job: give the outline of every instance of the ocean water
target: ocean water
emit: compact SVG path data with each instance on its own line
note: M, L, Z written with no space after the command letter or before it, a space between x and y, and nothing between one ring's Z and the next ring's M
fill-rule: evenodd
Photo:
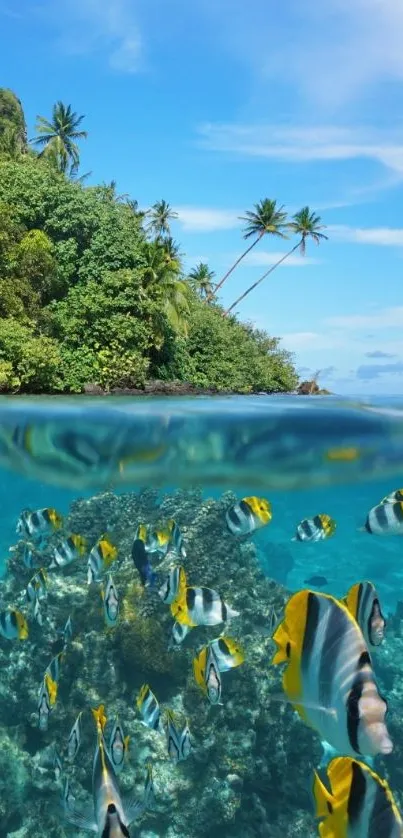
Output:
M385 641L373 656L381 692L389 700L392 728L401 715L403 650L400 629L403 589L402 537L394 534L373 535L364 528L368 514L387 495L403 486L403 399L346 401L331 397L268 397L188 399L0 399L1 574L2 614L17 608L27 619L29 635L25 641L0 636L0 664L2 668L0 731L0 836L85 836L96 819L91 801L93 760L99 735L90 711L103 703L108 720L105 749L112 753L109 739L116 716L131 739L130 752L114 781L124 793L145 801L148 761L152 761L155 797L129 828L132 837L197 838L208 830L218 838L233 836L318 836L312 775L320 760L320 736L298 717L282 688L280 670L270 662L276 647L270 637L291 595L305 588L342 598L353 584L367 580L374 583L387 624ZM180 646L172 647L172 615L157 590L173 566L184 565L188 584L216 589L239 614L227 624L194 628ZM241 644L245 661L222 676L222 705L212 705L193 677L192 662L204 645L223 633ZM24 541L33 544L40 565L48 569L55 547L74 531L86 539L86 551L68 566L49 570L41 626L24 592L35 570L24 565ZM185 549L149 554L159 584L145 586L130 552L139 524L162 529L169 518L177 521ZM100 568L100 582L87 584L87 553L105 535L118 552L110 567L120 600L117 625L107 625L101 593L105 593L106 568ZM254 496L270 501L271 521L249 535L235 535L228 530L224 513L240 499ZM74 635L66 644L45 731L38 725L38 697L46 667L63 646L60 632L70 616ZM156 731L144 725L136 699L144 682L152 688L163 713L171 709L177 721L170 741L168 720ZM54 508L62 517L62 525L42 535L15 532L22 512ZM329 515L336 525L332 536L313 543L294 540L297 524L320 514ZM399 806L403 736L390 756L376 759L375 770L389 781ZM177 761L172 754L172 736L177 746L187 718L193 746L187 759ZM81 712L79 756L69 761L67 743L73 723ZM126 835L118 825L105 827L106 808L97 823L98 835ZM76 803L60 802L67 779ZM130 807L125 798L120 820L128 820ZM54 747L61 756L60 772L54 766Z

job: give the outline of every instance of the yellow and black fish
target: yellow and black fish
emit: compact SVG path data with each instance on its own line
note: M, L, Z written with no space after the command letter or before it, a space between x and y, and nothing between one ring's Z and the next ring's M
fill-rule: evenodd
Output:
M226 636L222 636L210 642L210 646L214 652L214 656L218 666L219 671L222 673L239 666L245 661L245 655L243 650L238 642L231 638Z
M26 539L33 539L41 537L45 534L61 528L63 521L62 516L53 508L45 508L34 511L26 510L22 512L18 521L16 530L18 535Z
M387 704L379 693L367 647L358 624L344 605L329 595L308 590L302 590L291 597L286 606L284 619L277 628L273 636L278 649L273 658L273 664L287 663L283 678L283 687L289 699L303 720L320 734L321 738L340 753L353 756L360 755L371 756L390 753L394 748L385 723Z
M186 588L186 575L183 566L175 566L170 571L165 581L158 592L161 598L165 604L170 604L182 594Z
M103 600L105 621L108 627L114 627L117 623L119 615L119 600L116 588L111 574L108 574L106 585L102 587L101 594Z
M171 604L170 608L172 615L178 623L187 625L191 627L203 625L208 626L216 625L226 621L233 617L239 616L239 613L233 609L226 603L218 592L212 589L204 587L186 587Z
M9 611L0 612L0 635L8 639L15 639L24 640L28 638L29 633L27 621L22 613L18 610L11 610Z
M32 603L37 599L40 601L47 597L47 574L44 568L40 568L27 584L26 593L27 600Z
M77 534L71 534L54 548L52 561L49 566L49 569L59 569L65 567L85 554L87 549L87 542L85 538Z
M385 632L386 622L381 610L378 594L374 585L369 580L353 585L349 590L345 598L342 600L360 627L368 647L380 645L383 641Z
M233 535L247 535L265 526L271 521L272 515L271 505L268 500L254 496L250 496L242 499L227 510L225 515L228 528Z
M130 736L125 736L121 725L117 717L116 719L109 740L109 753L116 772L118 772L122 769L129 746Z
M222 682L219 667L213 650L211 646L204 646L193 661L193 669L195 680L212 705L221 704Z
M368 514L364 527L368 533L380 535L403 535L403 502L390 502L382 503L372 508Z
M298 524L293 541L298 541L317 542L328 538L334 535L336 528L336 523L328 514L318 514L312 518L304 519Z
M403 502L403 489L401 488L390 493L382 499L381 503L383 504L388 503Z
M347 757L332 759L327 768L327 778L331 789L328 789L315 771L314 792L316 808L316 817L320 819L319 834L322 838L381 838L403 838L403 822L388 783L382 779L364 763Z
M101 575L105 573L113 562L117 559L118 551L115 545L113 545L107 535L103 535L96 543L90 552L88 559L88 573L87 577L88 585L99 580Z
M167 736L167 746L168 754L171 760L178 762L186 760L191 753L192 747L189 727L187 721L184 727L179 731L176 724L173 712L169 710L166 713L167 726L166 730Z

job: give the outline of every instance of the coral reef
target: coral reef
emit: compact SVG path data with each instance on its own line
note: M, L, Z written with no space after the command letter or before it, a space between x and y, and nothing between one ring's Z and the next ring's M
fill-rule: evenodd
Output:
M121 790L143 792L145 759L153 759L156 806L132 827L132 834L145 838L201 838L207 833L213 838L282 838L286 836L316 837L311 795L312 771L320 758L319 739L305 726L283 698L279 670L270 666L273 649L270 626L273 612L280 615L288 595L285 589L263 575L252 540L232 537L225 527L224 512L236 498L230 491L217 500L204 500L200 491L178 491L160 498L155 490L115 495L113 491L72 504L65 531L80 533L92 544L107 531L120 551L112 569L121 602L120 620L116 628L106 628L98 585L87 585L85 557L61 571L49 572L48 599L43 627L30 620L30 636L26 642L0 640L0 774L1 780L0 835L15 838L44 835L48 838L89 835L64 823L58 783L53 769L53 743L63 758L68 736L79 711L83 710L83 737L78 759L66 768L77 803L90 801L95 734L90 709L104 702L109 720L117 715L131 740L129 759L120 777ZM193 680L192 659L205 641L219 635L221 627L192 629L180 648L170 649L171 612L157 595L144 592L130 555L136 525L144 521L156 526L174 516L184 536L187 556L183 563L190 583L215 587L241 615L231 621L227 633L241 641L247 658L242 666L223 675L223 706L211 706ZM175 766L168 758L165 737L142 725L135 700L141 685L147 681L161 703L189 722L194 748L187 760ZM396 743L403 684L399 663L403 655L403 639L393 626L385 647L377 652L375 663L383 690L390 699L391 731ZM59 693L46 733L39 730L36 709L41 680L51 657L61 649L60 631L71 614L74 632L61 665ZM26 611L25 588L32 572L23 565L21 544L12 550L6 577L1 581L3 606L14 605ZM395 790L403 787L403 761L398 743L394 753L379 765ZM156 568L160 578L176 558L170 553ZM43 556L45 566L49 564L51 547L58 536L52 536Z

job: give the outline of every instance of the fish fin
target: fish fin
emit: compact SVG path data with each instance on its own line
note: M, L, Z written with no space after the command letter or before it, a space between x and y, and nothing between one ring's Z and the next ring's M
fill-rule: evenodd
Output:
M328 803L333 809L334 801L333 797L320 778L316 770L314 773L314 780L313 791L316 807L316 818L327 818L330 812Z
M236 610L226 604L227 616L227 620L240 616L240 612L236 611Z
M276 665L277 664L287 662L289 659L289 654L287 654L287 646L291 643L288 631L285 627L285 621L283 621L277 627L272 636L273 641L277 644L278 648L272 659L272 664Z
M98 834L98 829L97 825L94 821L91 803L88 806L82 809L75 808L65 812L65 820L69 823L78 827L92 832ZM90 814L86 814L87 809Z
M196 625L192 620L187 607L186 596L186 589L182 590L184 591L179 591L178 595L175 600L171 603L170 607L171 613L175 620L182 625L186 625L192 627Z
M124 796L122 800L124 812L126 817L127 824L129 825L139 818L146 808L144 802L139 800L133 793L129 793L128 795Z
M322 756L319 764L319 768L325 768L332 759L338 754L337 750L332 747L327 741L323 740L321 741L322 751Z

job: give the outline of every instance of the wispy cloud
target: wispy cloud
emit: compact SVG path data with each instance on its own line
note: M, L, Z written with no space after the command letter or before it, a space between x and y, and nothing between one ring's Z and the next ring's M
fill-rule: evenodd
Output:
M215 19L217 36L226 49L247 65L261 84L269 85L275 79L295 90L299 97L325 110L335 109L353 101L367 89L373 92L375 87L386 81L403 79L403 52L401 46L403 23L403 5L395 0L327 0L321 4L316 0L289 0L284 6L286 13L268 14L267 0L255 0L252 16L245 0L203 0L203 5Z
M338 240L346 242L352 242L360 244L385 246L388 247L403 247L403 228L390 228L386 227L372 228L356 228L343 225L333 225L328 227L329 235Z
M373 351L367 352L366 351L365 356L372 359L388 359L395 358L397 354L385 352L381 350L375 350Z
M107 59L109 66L117 71L128 73L138 72L143 66L142 49L142 41L135 13L136 4L129 0L66 0L63 4L57 6L57 10L53 3L49 2L36 9L57 32L57 48L65 53L72 55L81 55L98 54Z
M224 230L234 229L240 227L242 223L239 218L243 211L228 210L224 209L186 206L174 207L179 216L178 221L184 230L188 232L201 232L206 233Z
M258 267L269 267L276 264L285 254L285 252L277 251L253 251L244 258L244 264L247 264ZM320 264L321 260L313 257L301 256L297 254L293 254L283 261L280 267L302 267Z
M398 306L378 310L372 313L364 314L352 314L326 318L325 322L328 326L351 330L370 329L374 331L378 329L395 328L403 328L403 306Z
M364 365L359 366L356 372L357 378L364 380L372 380L381 376L388 375L396 375L403 376L403 362L397 362L392 364Z
M293 127L267 124L206 123L198 127L199 142L204 148L221 152L233 153L247 157L263 158L293 163L325 161L343 161L357 159L366 159L374 161L403 176L403 130L388 130L320 125Z

